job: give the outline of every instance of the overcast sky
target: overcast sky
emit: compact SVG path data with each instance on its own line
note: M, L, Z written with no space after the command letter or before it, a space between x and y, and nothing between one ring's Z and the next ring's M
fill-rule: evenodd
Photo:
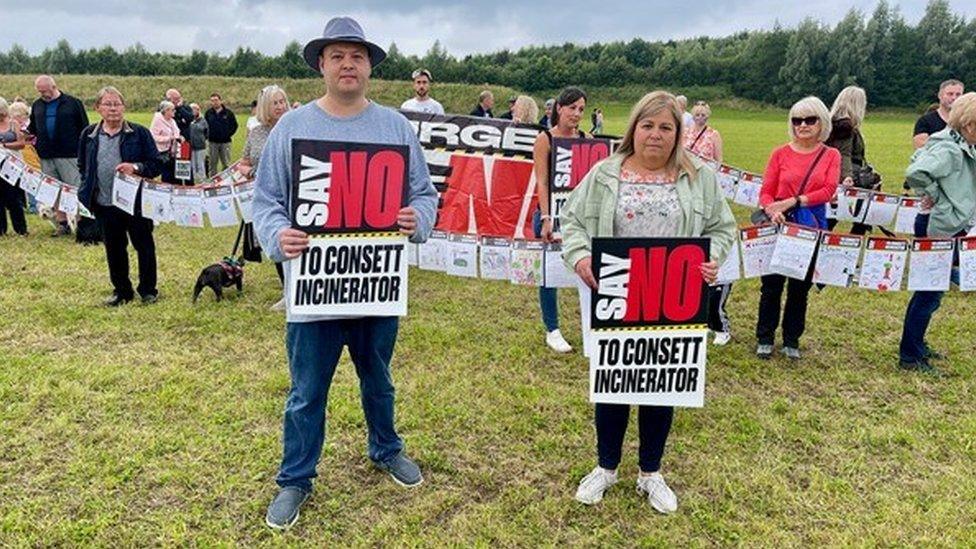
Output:
M614 2L542 1L516 2L507 10L504 2L462 4L450 1L410 0L389 1L361 0L344 3L317 0L168 0L163 2L48 0L41 3L13 0L4 3L0 50L6 51L16 42L35 54L64 37L76 48L110 45L121 49L139 42L151 51L187 52L194 49L228 53L243 45L270 54L279 54L286 43L294 39L302 43L320 34L328 17L351 14L364 26L368 38L385 47L395 41L402 52L423 55L438 38L453 56L533 45L602 42L640 37L651 41L703 36L721 36L744 30L769 28L777 21L790 27L809 15L833 25L853 5L870 16L876 1L808 0L804 2L784 2L780 0L700 0L696 3L624 0ZM912 24L924 13L926 0L891 1ZM953 11L970 19L976 16L976 0L950 0Z

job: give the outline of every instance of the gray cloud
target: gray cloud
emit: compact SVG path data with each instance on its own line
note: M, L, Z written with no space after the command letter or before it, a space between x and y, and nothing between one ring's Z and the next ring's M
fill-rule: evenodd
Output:
M725 35L744 30L770 28L777 22L790 27L809 15L830 24L838 21L853 6L870 15L876 0L812 0L798 4L769 0L701 0L691 8L672 2L622 0L609 4L568 0L562 2L542 1L509 8L503 4L476 5L427 0L380 1L362 0L348 7L314 0L169 0L161 10L157 3L105 0L95 4L64 0L47 0L41 9L20 1L4 8L4 20L17 22L0 33L0 51L16 43L35 53L65 37L76 49L110 45L121 49L139 42L152 51L186 52L195 49L228 53L241 46L277 55L290 40L302 42L320 34L328 17L341 14L352 15L361 21L369 37L384 46L395 41L402 52L424 54L437 39L454 55L510 49L531 45L627 40L636 37L652 40ZM923 12L926 0L907 0L900 5L904 17L916 22ZM976 17L976 2L955 0L951 2L952 10L969 18Z

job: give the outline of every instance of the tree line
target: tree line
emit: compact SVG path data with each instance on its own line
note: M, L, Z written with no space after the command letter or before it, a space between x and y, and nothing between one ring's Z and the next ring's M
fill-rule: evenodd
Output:
M531 92L554 90L564 86L607 87L654 84L671 87L712 86L731 95L784 106L804 95L815 94L829 101L844 86L855 84L865 87L872 106L916 107L932 101L939 82L954 77L976 86L976 22L952 12L947 0L930 0L919 23L912 25L885 0L880 0L870 16L853 9L832 28L810 17L789 30L777 25L771 30L741 32L727 37L710 37L652 42L637 38L624 42L539 46L454 57L437 41L424 56L404 55L393 42L388 49L388 59L374 70L375 79L406 80L416 67L430 68L438 81L477 84L489 82ZM119 52L110 46L75 51L64 39L34 56L18 45L0 54L0 72L14 74L45 73L59 74L166 75L207 75L274 78L303 78L311 75L301 58L299 42L289 43L281 54L273 57L244 47L227 56L196 50L188 54L149 52L140 43Z

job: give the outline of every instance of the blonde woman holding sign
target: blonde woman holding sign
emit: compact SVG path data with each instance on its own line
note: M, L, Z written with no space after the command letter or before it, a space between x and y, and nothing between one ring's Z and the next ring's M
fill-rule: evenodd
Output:
M588 137L579 127L586 105L586 95L581 89L574 87L567 87L560 93L554 104L550 121L551 129L545 130L538 135L535 141L533 152L538 208L533 215L533 227L536 238L541 238L545 243L554 242L553 229L553 219L549 201L550 156L553 138L584 138ZM559 329L556 289L539 286L539 300L544 326L546 330L546 343L554 351L560 353L572 352L572 348L562 335Z
M592 268L591 239L596 237L711 237L711 259L700 267L705 281L715 282L719 267L733 244L736 227L735 220L711 169L685 153L679 141L682 135L682 112L674 96L663 90L645 95L632 109L626 133L615 154L595 166L572 193L563 210L562 218L564 260L590 287L597 287ZM665 481L660 471L665 444L671 428L674 410L668 406L639 406L640 473L637 479L637 489L659 513L671 513L677 509L677 498ZM623 441L629 419L630 405L597 403L595 407L598 465L581 480L575 498L588 506L601 501L607 489L616 484Z

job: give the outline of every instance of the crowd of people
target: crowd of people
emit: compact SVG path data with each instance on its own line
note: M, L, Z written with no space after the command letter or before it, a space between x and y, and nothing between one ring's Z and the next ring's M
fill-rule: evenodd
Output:
M502 118L543 127L532 148L538 207L532 218L535 237L546 242L562 240L564 262L586 285L595 286L590 248L593 237L710 237L712 257L700 267L704 279L712 284L735 239L736 221L708 162L723 162L723 139L710 123L711 106L698 100L688 112L686 98L661 91L648 93L633 106L619 146L611 156L597 164L574 189L560 216L561 231L557 234L547 198L552 138L583 139L604 133L603 111L591 109L589 133L580 128L587 114L587 95L579 87L568 87L544 102L542 116L536 100L526 95L512 96ZM186 104L178 89L167 90L148 129L127 119L125 96L110 85L97 92L94 106L102 120L91 125L81 100L61 91L52 77L43 74L34 82L39 97L32 105L0 99L0 144L40 170L78 189L79 201L93 213L101 228L113 294L105 304L116 307L136 298L151 304L158 298L153 222L141 217L138 202L132 215L111 206L116 172L179 184L175 162L188 154L194 184L230 165L230 144L238 129L236 117L218 92L211 94L206 112L196 103ZM308 235L292 226L287 204L292 175L289 143L295 138L405 145L410 153L408 198L398 217L400 231L415 243L425 242L434 225L438 200L418 138L404 116L365 97L372 70L386 55L351 18L335 18L302 51L307 65L322 76L326 94L306 104L291 103L282 86L263 87L252 106L240 169L256 176L252 236L276 264L282 284L288 277L280 263L299 256L309 245ZM342 348L347 346L360 379L370 459L402 486L416 486L424 480L420 468L408 455L394 425L394 388L389 369L397 336L398 318L340 318L298 315L287 311L286 347L292 381L283 423L283 455L277 479L280 490L267 509L266 523L273 528L291 527L310 494L324 440L325 403ZM791 105L787 118L788 140L769 154L759 198L761 217L771 223L789 222L829 230L827 210L839 186L878 186L872 178L861 133L867 102L866 90L853 85L841 91L829 109L821 99L808 96ZM976 211L976 93L964 94L963 82L948 79L938 90L939 103L917 121L906 185L921 196L925 212L916 221L916 236L959 236L972 230ZM782 355L799 361L813 272L802 280L772 274L761 277L755 355L763 360L774 356L776 331L782 329ZM661 514L677 510L677 497L661 475L661 462L675 412L670 406L639 406L639 490ZM596 504L616 482L630 406L597 404L594 409L597 444L596 467L579 482L575 498L584 504ZM934 374L940 353L928 346L925 335L943 292L914 292L905 315L899 367ZM547 346L563 354L573 350L560 331L556 289L540 287L538 297ZM727 344L733 335L726 307L733 285L713 285L708 324L717 345ZM1 233L7 232L7 214L14 232L27 235L24 194L0 179ZM400 109L444 115L444 105L431 97L432 72L421 67L412 73L414 96L400 104ZM494 118L494 93L483 90L469 116ZM138 256L139 283L134 289L129 279L128 243ZM58 213L56 235L71 234L67 218ZM854 233L866 234L874 228L855 224Z

